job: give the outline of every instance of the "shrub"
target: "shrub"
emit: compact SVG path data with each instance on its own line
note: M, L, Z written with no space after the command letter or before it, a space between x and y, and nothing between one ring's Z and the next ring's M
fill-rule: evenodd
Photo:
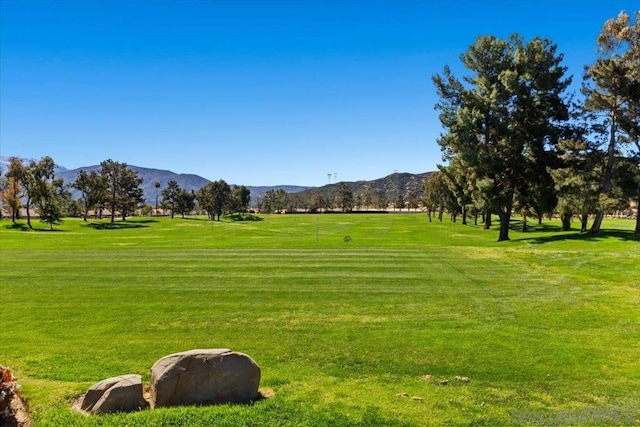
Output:
M10 369L0 365L0 422L9 415L9 409L10 403L18 388L17 379L12 374Z

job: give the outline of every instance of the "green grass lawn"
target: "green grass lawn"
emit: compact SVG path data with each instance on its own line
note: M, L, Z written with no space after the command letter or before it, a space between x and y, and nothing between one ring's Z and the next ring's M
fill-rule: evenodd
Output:
M213 222L202 219L136 218L109 227L106 222L68 219L52 233L36 220L37 232L14 226L7 220L0 221L0 364L13 368L37 425L124 425L135 426L184 425L325 426L342 425L470 425L557 424L640 425L640 260L640 239L632 233L633 221L605 220L603 234L594 237L559 231L559 222L549 221L527 233L518 232L516 222L509 242L496 242L497 231L451 223L429 222L425 214L373 215L275 215L251 222ZM119 374L138 373L148 382L150 366L163 355L191 349L226 347L251 355L262 368L262 388L276 395L251 405L176 408L87 418L71 409L71 402L95 382ZM471 378L468 383L453 379L457 375Z

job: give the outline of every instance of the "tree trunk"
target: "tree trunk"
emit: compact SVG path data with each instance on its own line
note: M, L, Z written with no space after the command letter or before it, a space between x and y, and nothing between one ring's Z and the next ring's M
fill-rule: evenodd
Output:
M463 206L462 209L462 223L463 225L467 225L467 219L466 221L467 214L467 210L466 206Z
M33 228L31 223L30 210L30 200L28 197L26 204L27 222L28 225L31 230Z
M612 111L611 116L611 122L610 137L607 160L604 173L601 194L608 194L611 186L611 178L615 156L615 148L616 116L615 111ZM602 206L598 211L590 230L590 234L599 234L604 215L604 209Z
M474 217L474 225L477 226L478 224L478 214L477 210L475 210Z
M485 215L484 225L484 229L487 230L491 229L492 223L491 217L492 215L490 211L487 211Z
M500 231L498 241L505 241L509 240L509 230L510 218L511 214L510 210L505 210L507 211L501 209L499 212L500 226Z
M522 230L523 232L527 232L528 231L527 222L527 217L526 215L527 214L523 215L523 225Z
M439 222L442 222L443 220L443 213L444 209L443 205L440 205L438 214L438 218Z
M582 233L586 233L588 231L587 226L588 220L588 216L587 214L583 214L581 218L581 228L580 232Z
M562 227L562 231L569 231L570 229L571 219L571 215L569 214L563 214L561 217Z
M432 209L430 208L428 208L428 215L429 221L431 224L432 220Z
M506 204L503 208L499 209L500 227L500 232L498 241L504 241L509 240L509 230L511 213L513 205L513 193L508 193Z

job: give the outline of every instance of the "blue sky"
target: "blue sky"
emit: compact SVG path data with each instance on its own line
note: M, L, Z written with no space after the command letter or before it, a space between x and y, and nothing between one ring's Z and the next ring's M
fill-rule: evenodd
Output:
M266 1L162 0L64 1L0 0L0 155L35 158L48 155L67 169L91 165L109 158L129 164L196 174L212 180L223 179L232 184L321 186L330 182L377 179L395 171L417 173L433 170L442 159L436 140L441 131L434 105L437 100L431 77L447 64L460 76L459 56L479 35L490 34L505 38L516 31L528 39L536 35L554 40L577 84L581 81L582 67L595 59L595 39L604 21L624 10L637 10L637 1L571 0L506 1L348 1Z

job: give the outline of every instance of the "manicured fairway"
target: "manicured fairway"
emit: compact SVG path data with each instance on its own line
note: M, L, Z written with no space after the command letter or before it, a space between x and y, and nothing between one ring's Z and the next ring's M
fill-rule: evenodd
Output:
M274 215L255 222L213 222L202 219L137 218L105 229L106 222L68 219L55 232L24 231L0 220L0 364L13 368L37 425L256 425L499 425L551 423L562 418L573 424L640 424L640 240L632 233L633 221L605 220L603 235L591 237L559 232L559 223L551 221L527 234L513 230L511 242L496 243L497 231L447 222L428 222L425 214L337 215ZM226 347L251 355L262 368L262 389L275 396L249 405L161 409L134 414L86 417L71 410L71 401L95 382L114 375L138 373L148 382L150 365L164 355L188 349ZM470 382L455 380L455 376L470 377Z

